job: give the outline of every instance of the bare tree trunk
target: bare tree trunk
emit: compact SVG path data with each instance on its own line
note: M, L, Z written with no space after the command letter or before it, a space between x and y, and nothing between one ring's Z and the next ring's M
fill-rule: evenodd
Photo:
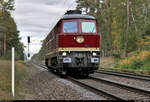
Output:
M107 23L107 27L108 25L107 30L109 37L108 36L109 40L109 45L110 51L109 52L110 54L108 55L112 55L112 48L113 50L112 45L113 41L112 40L112 26L111 25L112 19L109 12L109 0L105 0L106 13Z
M4 34L4 55L6 55L6 31Z
M133 12L132 8L130 6L131 14L132 18L134 23L136 32L138 31L136 24L136 22Z
M130 11L129 0L126 0L127 4L127 24L126 33L125 38L126 36L125 43L125 57L128 57L128 38L129 30L130 16L129 17L130 13L129 9Z
M146 19L147 19L148 12L147 9L146 4L143 4L144 8L143 13L144 16L145 14L144 21L144 27L145 27L147 23Z
M2 45L2 41L0 40L0 57L2 54L2 49L3 51ZM1 31L0 33L0 39L2 37Z

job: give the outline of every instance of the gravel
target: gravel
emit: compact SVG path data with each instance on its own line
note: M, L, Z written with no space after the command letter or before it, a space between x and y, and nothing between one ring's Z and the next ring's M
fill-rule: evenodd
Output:
M31 92L31 94L26 94L24 100L106 100L102 97L100 97L93 93L77 85L73 84L73 83L61 78L59 78L55 75L51 73L46 70L41 68L36 65L34 65L28 69L29 77L30 77L26 84L28 84L29 88L29 89Z
M144 88L148 88L146 89L150 90L150 81L147 81L135 79L129 78L119 76L104 74L100 73L96 73L91 76L97 77L106 78L114 81L118 81L123 83L136 86Z

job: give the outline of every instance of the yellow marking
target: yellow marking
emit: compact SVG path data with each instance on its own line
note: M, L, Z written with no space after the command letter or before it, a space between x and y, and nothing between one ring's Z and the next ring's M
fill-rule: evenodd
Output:
M58 48L58 51L100 51L100 49L98 48Z

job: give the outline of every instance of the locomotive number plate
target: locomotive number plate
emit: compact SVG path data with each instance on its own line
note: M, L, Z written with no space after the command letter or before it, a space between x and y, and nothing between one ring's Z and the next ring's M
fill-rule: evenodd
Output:
M71 63L71 58L64 58L63 61L63 63Z
M99 58L91 58L91 63L99 63Z

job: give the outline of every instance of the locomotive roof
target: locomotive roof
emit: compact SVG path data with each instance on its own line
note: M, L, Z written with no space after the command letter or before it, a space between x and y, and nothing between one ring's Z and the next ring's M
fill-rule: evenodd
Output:
M97 19L95 17L83 14L66 14L61 18L64 19L70 19L77 18L90 19Z

